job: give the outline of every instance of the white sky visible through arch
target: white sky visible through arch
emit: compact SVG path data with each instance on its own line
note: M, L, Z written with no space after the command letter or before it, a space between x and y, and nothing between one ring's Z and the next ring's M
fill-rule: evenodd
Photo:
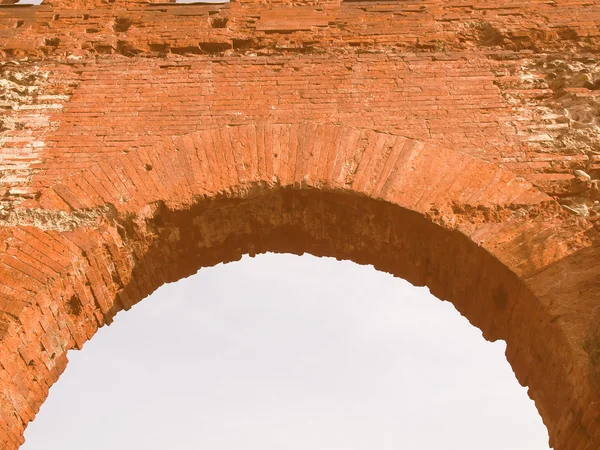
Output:
M51 391L36 420L27 428L25 450L316 450L548 450L546 430L525 389L519 386L504 356L504 342L489 343L449 303L437 300L427 291L369 267L327 258L269 254L201 270L197 275L163 287L129 311L118 315L113 325L104 328L79 352L71 352L69 368Z

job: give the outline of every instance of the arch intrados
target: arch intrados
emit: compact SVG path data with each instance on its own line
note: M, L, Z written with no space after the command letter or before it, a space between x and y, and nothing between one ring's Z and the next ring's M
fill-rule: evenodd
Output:
M164 283L177 281L194 273L200 268L238 260L245 254L253 255L267 252L301 254L308 253L372 265L377 269L407 280L416 286L428 286L435 297L450 301L489 340L507 340L507 355L521 384L531 384L530 394L545 421L548 415L543 402L557 400L558 392L536 395L536 386L532 384L528 364L512 357L525 340L534 347L541 348L547 340L556 339L535 328L539 323L547 323L548 318L536 299L516 276L488 252L457 231L448 231L417 213L384 202L342 192L277 188L242 199L222 198L209 200L185 210L172 210L162 204L156 205L152 216L146 219L143 226L155 233L154 241L143 255L132 274L131 281L120 294L110 314L114 316L121 308L127 309L148 295ZM218 222L224 231L206 240L199 237L203 230L213 229ZM134 224L130 232L139 233L139 224ZM197 243L193 249L189 243Z

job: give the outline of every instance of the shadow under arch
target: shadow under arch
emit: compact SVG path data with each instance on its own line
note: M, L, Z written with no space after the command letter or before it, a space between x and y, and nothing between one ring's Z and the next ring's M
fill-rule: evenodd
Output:
M593 401L599 397L588 380L588 371L550 307L526 283L527 268L550 251L559 260L562 250L544 235L555 225L541 214L532 228L523 214L550 208L551 199L505 169L465 154L387 133L328 124L303 124L255 124L202 131L157 142L154 148L135 148L97 163L40 194L39 204L63 209L45 216L44 224L29 223L30 215L14 215L16 224L28 229L18 239L51 239L57 253L69 254L69 267L47 282L18 316L22 323L37 319L50 307L54 322L44 319L43 333L62 340L48 359L49 350L39 348L37 331L13 331L0 345L0 355L21 352L25 373L42 380L40 392L32 392L16 368L8 386L26 399L20 420L11 419L11 403L0 401L3 413L21 427L10 436L12 448L18 448L18 438L47 395L47 389L65 368L67 350L80 347L121 310L130 308L164 283L177 281L205 267L268 251L334 257L372 266L420 286L427 285L435 297L450 301L489 340L504 339L507 344L506 356L519 382L527 387L549 431L551 445L558 450L570 450L593 443L585 413L596 411ZM489 245L496 236L502 236L505 244ZM36 365L37 356L51 369ZM32 342L30 351L20 342Z

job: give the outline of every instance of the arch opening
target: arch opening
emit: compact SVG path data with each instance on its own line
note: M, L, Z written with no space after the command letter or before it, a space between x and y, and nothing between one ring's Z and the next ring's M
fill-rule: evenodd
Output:
M545 448L543 437L525 429L542 425L516 409L534 406L524 401L524 389L502 390L504 380L514 377L502 354L502 343L485 343L477 331L455 312L453 307L404 282L370 268L328 259L271 254L201 271L192 277L161 288L129 314L119 315L115 322L70 362L70 367L51 394L52 408L41 411L39 419L54 424L71 421L73 440L46 434L62 449L85 441L90 423L106 430L98 441L88 443L91 450L111 444L125 448L140 446L151 450L171 445L181 449L205 445L215 448L267 448L322 446L360 450L376 447L393 448L404 445L424 449L456 444L462 448L519 449ZM73 418L56 407L57 398L86 399ZM40 442L38 433L24 450Z

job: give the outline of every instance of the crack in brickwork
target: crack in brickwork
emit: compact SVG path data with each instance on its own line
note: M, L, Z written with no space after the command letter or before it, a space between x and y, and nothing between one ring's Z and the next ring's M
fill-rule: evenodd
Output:
M98 228L100 220L107 219L114 219L115 211L114 206L110 205L106 205L97 208L76 210L68 213L64 211L53 211L41 209L26 208L16 208L8 210L0 210L0 227L35 227L44 231L57 231L61 232L72 231L76 228L81 227L85 227Z

